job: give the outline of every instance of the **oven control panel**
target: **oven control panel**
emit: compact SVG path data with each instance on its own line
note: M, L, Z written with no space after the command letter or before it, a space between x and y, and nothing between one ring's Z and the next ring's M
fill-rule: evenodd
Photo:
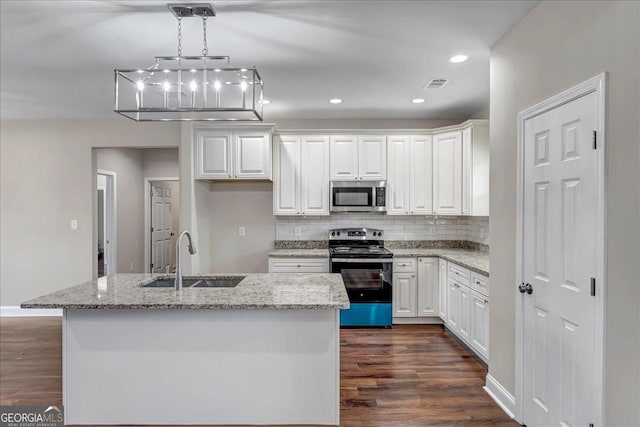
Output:
M335 229L329 231L329 239L352 240L363 240L378 239L382 239L383 235L383 231L378 229L356 228L350 228L346 229Z

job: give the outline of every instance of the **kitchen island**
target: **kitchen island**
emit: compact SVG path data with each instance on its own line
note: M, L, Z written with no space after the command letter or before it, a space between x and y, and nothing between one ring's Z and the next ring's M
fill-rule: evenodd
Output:
M66 424L318 424L339 425L339 310L350 306L341 276L336 274L279 274L223 275L241 280L235 287L224 288L186 287L182 290L143 287L159 277L151 274L118 274L92 281L25 302L21 308L63 308L63 400Z

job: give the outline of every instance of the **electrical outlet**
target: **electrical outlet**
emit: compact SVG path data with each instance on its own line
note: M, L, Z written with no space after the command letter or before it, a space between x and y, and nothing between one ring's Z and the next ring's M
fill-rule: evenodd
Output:
M134 264L132 261L130 264L130 272L133 272L134 270Z
M76 219L72 219L71 222L71 230L75 230L74 231L78 229L78 220Z
M240 226L239 229L239 236L245 236L246 234L246 228L244 226Z
M296 226L294 229L294 235L299 236L301 235L301 228L300 226Z

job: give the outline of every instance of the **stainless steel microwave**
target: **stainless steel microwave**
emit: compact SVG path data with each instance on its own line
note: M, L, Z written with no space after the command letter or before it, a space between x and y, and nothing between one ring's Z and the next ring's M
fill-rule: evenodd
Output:
M330 186L331 201L330 208L331 212L365 212L382 213L386 212L386 181L331 181Z

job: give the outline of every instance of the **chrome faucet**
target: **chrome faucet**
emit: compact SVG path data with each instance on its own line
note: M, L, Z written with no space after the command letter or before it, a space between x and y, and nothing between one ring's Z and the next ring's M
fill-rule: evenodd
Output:
M182 238L186 235L188 239L188 249L190 254L192 255L196 254L197 251L192 241L191 234L187 231L183 231L179 236L177 240L176 251L176 269L175 286L175 290L178 291L182 290L183 284L183 280L181 268L181 256L180 249Z

